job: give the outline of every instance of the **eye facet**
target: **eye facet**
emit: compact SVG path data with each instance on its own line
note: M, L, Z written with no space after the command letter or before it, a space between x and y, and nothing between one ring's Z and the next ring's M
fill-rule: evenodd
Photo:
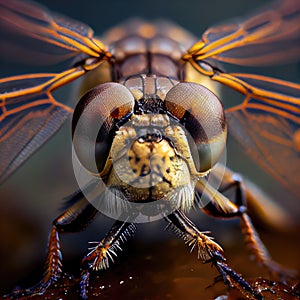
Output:
M114 136L114 127L116 122L132 113L135 102L134 98L130 91L123 85L112 82L108 82L100 85L90 90L81 98L76 107L73 115L72 126L72 133L74 149L79 160L84 167L91 172L95 173L102 172L109 154L111 143Z
M175 85L167 94L165 100L165 107L169 113L180 121L190 134L197 149L198 159L194 158L194 162L198 161L200 165L196 167L199 172L205 172L211 169L218 160L225 146L227 133L224 110L221 102L212 92L203 86L195 83L190 83L185 82Z

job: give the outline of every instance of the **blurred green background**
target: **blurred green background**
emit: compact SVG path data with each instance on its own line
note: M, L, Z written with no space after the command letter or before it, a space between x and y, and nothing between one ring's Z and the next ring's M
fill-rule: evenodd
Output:
M67 122L60 132L36 154L16 173L1 187L0 194L0 294L10 291L15 285L30 281L29 277L33 274L41 273L48 235L52 220L56 217L62 205L61 199L77 189L71 162L71 153L70 122ZM205 29L211 26L237 16L242 16L250 12L266 2L257 0L248 1L230 0L214 0L206 1L186 0L160 1L156 0L146 1L129 0L125 1L95 1L91 0L79 1L44 0L39 2L52 10L89 24L99 36L106 30L131 17L141 17L150 20L158 18L165 18L177 23L200 38ZM253 179L272 194L286 196L269 177L249 160L238 147L236 143L231 141L228 150L228 162L232 168ZM109 220L103 217L107 222L96 223L87 233L63 238L64 254L69 260L81 253L85 253L88 240L99 240L108 228ZM164 223L159 225L151 224L142 225L138 238L152 248L163 239L168 239L171 235L163 232ZM300 78L300 72L299 63L290 65L265 69L265 74L298 82ZM42 68L17 64L0 58L0 77L34 72ZM219 242L233 239L219 223L206 219L205 225L209 224L208 228L201 226L204 230L216 227L214 235L220 237ZM62 88L57 97L67 103L73 103L71 86ZM224 99L236 98L243 99L235 93L225 90ZM294 207L299 211L299 201L289 200L290 210ZM299 260L289 263L299 267ZM162 233L157 235L157 230ZM46 66L43 71L47 72Z

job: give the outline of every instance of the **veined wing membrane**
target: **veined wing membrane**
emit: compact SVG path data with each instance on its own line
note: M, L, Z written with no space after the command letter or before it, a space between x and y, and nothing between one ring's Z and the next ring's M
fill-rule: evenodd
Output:
M1 51L5 52L14 60L22 61L29 58L29 62L40 64L58 62L70 57L81 56L81 61L78 66L60 73L50 74L36 74L16 76L0 80L0 182L4 180L14 171L58 130L65 120L72 112L71 108L56 101L50 93L55 89L83 75L88 71L95 68L106 59L111 57L101 42L93 37L93 31L89 26L60 15L52 13L35 3L16 0L0 0L0 25Z
M2 182L13 172L32 154L52 136L62 125L68 116L72 114L73 110L71 108L56 101L51 94L52 90L81 75L85 72L81 67L77 67L58 74L36 74L11 77L0 80L0 118L0 153L1 157L0 164L0 182Z
M246 151L266 170L290 190L295 195L299 196L300 177L298 176L300 168L300 85L284 81L262 76L245 74L227 74L219 73L212 78L246 95L246 100L241 104L226 110L226 115L229 126L229 130L245 148Z
M93 30L88 26L82 23L60 15L50 12L42 6L32 2L25 2L18 0L0 0L0 20L1 54L14 60L39 64L50 64L61 61L79 54L85 54L92 57L99 57L108 55L103 44L97 39L93 37Z
M0 166L0 184L7 178L41 146L58 130L69 115L69 113L61 107L52 105L50 102L46 103L49 99L48 95L42 94L38 100L45 103L28 110L21 111L13 117L9 117L5 119L5 124L1 124L0 137L0 151L1 155ZM30 97L27 101L31 101Z
M300 0L282 0L268 6L260 12L251 17L247 18L242 22L238 20L208 29L203 35L201 40L191 47L188 53L183 57L186 59L192 59L196 61L204 60L208 58L233 64L253 66L272 65L294 61L300 58Z
M300 59L300 0L288 0L275 2L251 17L244 20L230 23L208 29L204 34L201 41L198 42L182 57L193 65L196 70L229 87L240 92L246 96L243 103L226 111L230 131L241 143L249 154L266 170L292 191L295 195L299 196L300 177L296 175L300 168L300 85L268 77L248 74L227 74L212 66L214 61L218 61L241 65L274 65ZM210 61L211 65L207 64L205 60Z

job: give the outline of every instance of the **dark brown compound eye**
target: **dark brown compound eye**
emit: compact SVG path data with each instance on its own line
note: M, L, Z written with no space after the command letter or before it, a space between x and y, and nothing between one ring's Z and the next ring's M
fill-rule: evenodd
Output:
M195 83L187 83L183 82L176 85L167 93L165 100L165 106L168 112L179 120L191 136L196 146L198 157L193 160L198 162L199 166L196 166L199 172L205 172L211 169L213 165L217 162L225 146L227 133L224 110L221 102L212 92L203 86Z
M129 115L133 110L135 101L133 96L129 90L123 85L112 82L108 82L100 85L90 90L81 98L76 107L73 115L72 126L73 147L80 162L88 171L95 173L102 171L108 157L112 141L115 133L113 129L117 121Z

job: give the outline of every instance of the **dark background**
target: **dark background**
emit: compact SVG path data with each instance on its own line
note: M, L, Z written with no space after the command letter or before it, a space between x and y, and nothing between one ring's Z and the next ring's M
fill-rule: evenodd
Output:
M50 225L62 205L61 199L74 191L77 187L73 174L71 159L70 122L68 122L58 134L1 187L0 196L0 294L10 291L15 285L34 281L34 277L41 272ZM196 1L190 0L156 1L64 1L37 1L52 10L89 24L97 35L101 35L104 31L131 17L141 17L150 20L157 18L166 18L182 26L198 37L210 26L237 16L241 16L258 7L263 2L256 0L251 1L225 0ZM190 274L179 278L177 274L188 273L193 268L188 251L185 247L170 239L171 235L162 231L164 224L141 225L136 243L130 246L136 248L128 254L141 256L140 262L146 261L146 265L151 269L151 263L147 265L147 255L155 258L156 266L153 271L161 267L162 277L170 272L170 281L179 283L188 290ZM237 144L230 140L228 161L231 167L253 179L271 194L284 196L276 183L257 167L239 150ZM64 240L64 256L70 261L86 251L88 240L100 240L108 226L109 220L104 217L105 222L97 222L83 234L67 236ZM291 267L300 267L298 258L284 255L288 248L299 249L299 235L293 242L293 236L287 241L276 232L269 230L263 232L270 245L281 263L286 263ZM233 239L240 243L241 237L234 234L239 231L229 224L227 229L218 222L203 218L202 229L215 229L214 234L220 242L227 243L234 250ZM291 64L283 67L265 68L265 74L298 82L300 77L299 64ZM0 66L0 77L35 72L37 68L2 59ZM66 87L58 94L64 102L72 103L70 87ZM232 251L232 256L236 258L235 252L247 259L244 248L238 248L238 252ZM123 260L124 269L120 276L128 278L128 264ZM236 93L225 91L225 106L227 98L235 97L241 99ZM140 264L132 274L141 274L146 271ZM174 252L183 253L186 249L187 256L177 256ZM290 206L299 207L299 203L293 202ZM165 253L171 261L165 262ZM208 279L204 287L212 283ZM194 255L196 268L200 272ZM203 271L212 270L206 266ZM203 288L196 282L197 288ZM47 66L43 69L47 73ZM238 267L241 262L236 262Z

